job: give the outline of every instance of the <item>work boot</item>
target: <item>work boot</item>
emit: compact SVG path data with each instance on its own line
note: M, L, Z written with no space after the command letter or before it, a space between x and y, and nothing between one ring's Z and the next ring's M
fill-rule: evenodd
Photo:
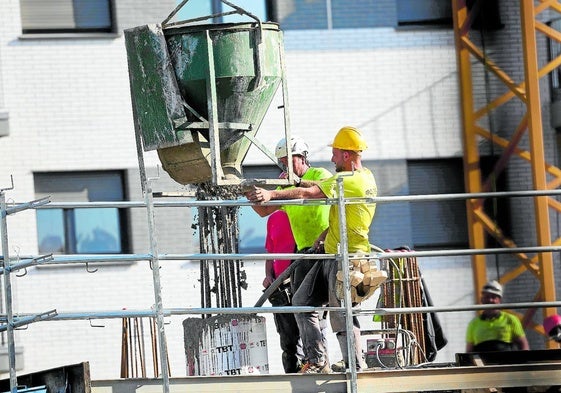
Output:
M333 372L346 372L347 368L347 365L345 361L343 360L341 360L331 365L331 368Z
M316 363L306 362L302 368L299 373L304 374L327 374L331 373L331 368L330 368L328 363L326 362L322 364Z
M356 326L353 330L355 337L355 356L356 366L357 372L367 367L362 357L361 344L360 346L361 341L360 330ZM343 360L340 362L334 364L345 365L344 370L346 370L349 363L348 360L347 339L346 334L342 332L338 332L336 335L339 343L341 352L343 356Z

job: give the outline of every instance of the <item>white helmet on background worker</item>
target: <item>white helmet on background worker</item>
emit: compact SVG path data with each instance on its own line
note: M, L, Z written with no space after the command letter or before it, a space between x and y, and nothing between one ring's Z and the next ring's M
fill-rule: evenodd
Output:
M290 142L290 146L292 155L299 155L305 157L307 157L309 149L308 145L302 138L298 137L291 137ZM286 139L282 138L277 144L275 150L275 154L276 158L282 158L288 156L286 144Z
M497 281L493 280L488 282L483 286L482 291L482 292L489 293L495 295L496 295L502 298L503 294L503 288L501 284Z

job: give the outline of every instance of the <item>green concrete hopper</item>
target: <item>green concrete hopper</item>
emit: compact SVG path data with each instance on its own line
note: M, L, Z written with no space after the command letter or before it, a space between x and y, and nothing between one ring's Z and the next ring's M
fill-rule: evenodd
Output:
M164 168L174 180L182 184L191 184L211 181L215 184L239 184L242 178L241 165L275 94L283 78L281 63L282 35L277 24L248 22L229 24L182 25L164 28L160 25L147 25L125 30L125 36L136 133L141 136L144 151L156 150Z

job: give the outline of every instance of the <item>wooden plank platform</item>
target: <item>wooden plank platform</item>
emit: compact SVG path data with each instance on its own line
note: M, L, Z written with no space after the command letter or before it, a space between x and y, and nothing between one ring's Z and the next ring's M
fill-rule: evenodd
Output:
M432 368L420 368L401 370L383 370L360 372L357 378L358 392L415 392L483 389L491 387L541 387L540 391L545 391L549 386L561 385L561 363L540 363L536 364L504 365ZM170 378L170 393L182 393L186 392L209 393L219 392L224 393L236 392L253 393L346 393L350 391L345 374L338 373L325 375L266 375ZM104 380L92 381L92 393L159 393L163 391L161 379L128 379L126 380Z

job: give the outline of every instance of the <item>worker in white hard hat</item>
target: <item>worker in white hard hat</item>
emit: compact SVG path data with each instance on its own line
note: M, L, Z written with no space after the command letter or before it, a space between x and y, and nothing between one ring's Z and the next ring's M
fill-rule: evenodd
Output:
M288 217L296 247L289 252L309 252L318 236L328 227L329 205L305 206L288 205L282 206L270 206L252 205L253 209L262 217L269 216L267 238L281 238L279 234L268 232L279 228L269 224L276 211L283 210ZM291 137L289 145L290 151L287 151L286 138L280 139L275 148L275 155L286 169L288 165L288 160L292 159L293 172L297 176L299 185L316 182L332 176L330 172L324 168L311 166L308 159L309 151L308 145L301 137ZM285 373L294 373L300 370L302 363L306 361L302 351L300 337L294 314L284 313L275 313L274 317L282 351L282 360ZM314 260L304 259L299 261L293 268L288 284L284 282L268 299L273 306L289 306L291 297L312 266ZM267 260L265 267L265 277L262 285L267 289L283 271L279 269L273 269L275 261ZM327 322L323 317L320 321L324 343L327 346L327 340L325 336L327 329ZM287 249L286 244L282 246L278 245L277 250L282 248ZM288 291L288 299L284 294ZM285 176L284 171L281 176Z
M471 320L468 326L466 334L466 352L480 352L497 351L520 350L529 350L529 345L524 330L520 321L515 315L502 311L498 309L489 308L482 311L478 316ZM493 280L486 283L481 290L481 304L501 304L503 295L503 287L498 281Z
M257 187L245 194L252 203L263 203L272 200L337 198L338 194L337 179L342 177L345 198L358 197L375 197L377 193L377 186L372 172L362 165L361 153L368 147L359 129L348 126L339 130L332 143L332 160L338 174L315 184L280 190L268 190ZM318 307L327 305L335 307L341 307L341 297L337 292L337 274L340 268L336 259L326 259L315 263L294 295L292 301L293 306L313 306ZM303 366L302 373L328 373L332 370L328 362L327 348L323 344L318 321L318 312L296 313L296 317L303 343L304 351L309 362ZM370 252L369 230L375 211L375 203L358 203L346 205L346 215L348 250L350 254L362 253L366 254ZM324 248L325 253L336 254L340 243L339 222L339 206L331 205L329 213L329 226L315 241L316 247ZM349 365L345 317L342 312L330 312L331 329L337 334L345 364ZM364 366L360 344L360 330L356 325L353 330L355 344L354 353L357 370Z

